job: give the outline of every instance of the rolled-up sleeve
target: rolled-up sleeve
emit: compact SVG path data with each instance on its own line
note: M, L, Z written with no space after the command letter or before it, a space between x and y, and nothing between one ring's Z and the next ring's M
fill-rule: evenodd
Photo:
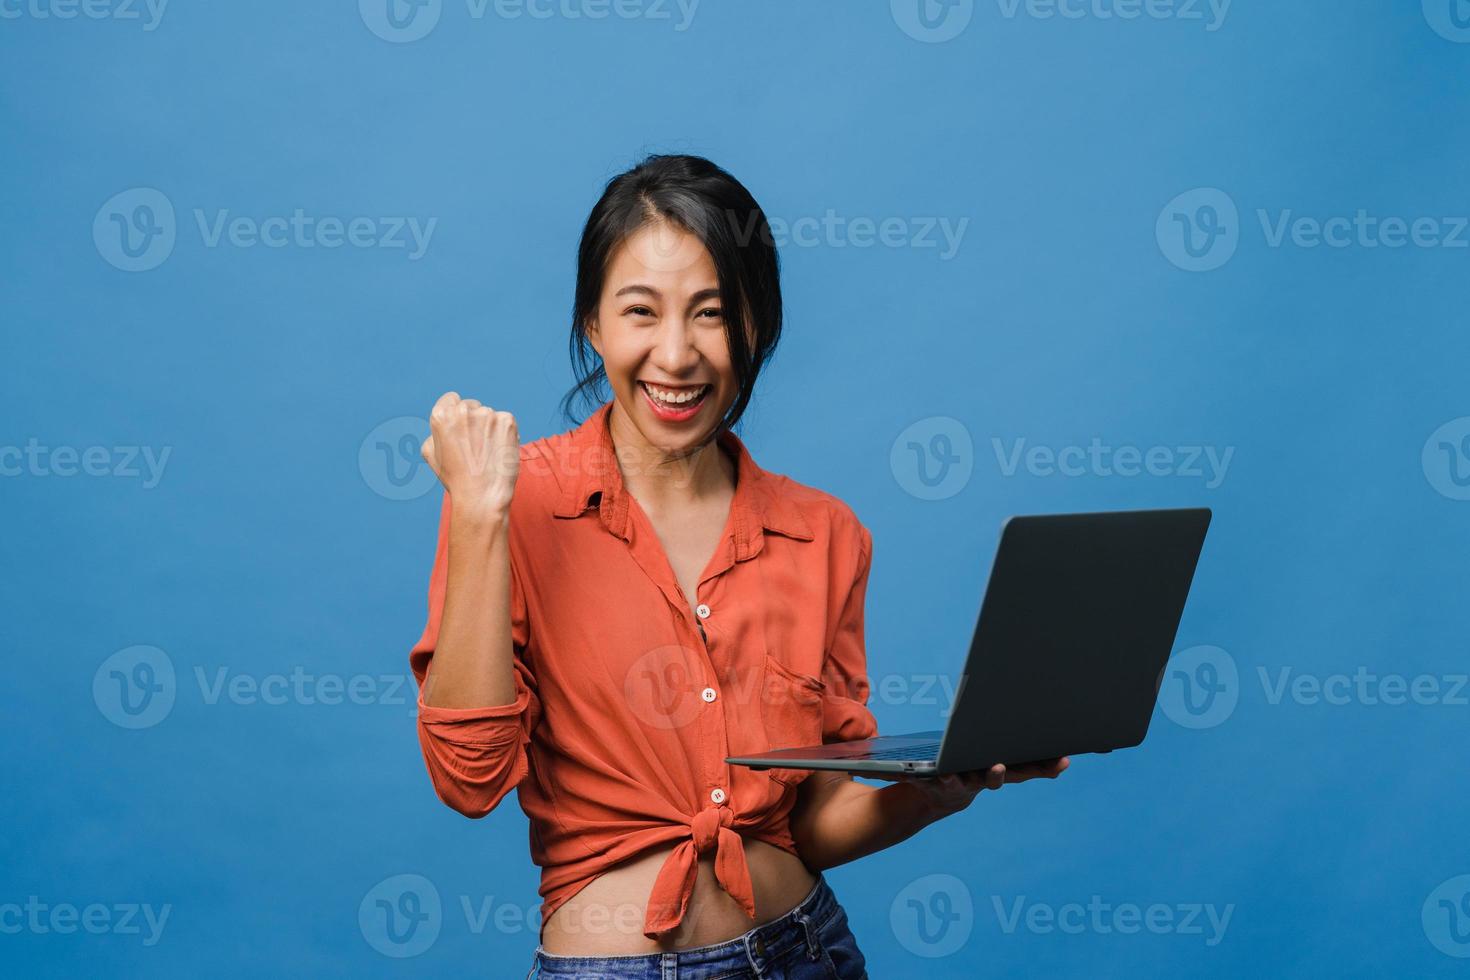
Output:
M833 633L825 657L822 678L826 686L823 702L823 743L875 737L878 733L876 719L867 706L870 689L865 650L865 600L871 562L872 546L870 532L860 524L855 528L857 557L856 570L850 587L841 599Z
M511 564L511 613L515 698L510 704L475 708L446 708L424 703L424 688L433 681L431 665L443 613L448 571L448 540L451 506L447 492L442 503L435 560L430 580L427 623L422 635L410 652L410 664L418 686L417 725L419 741L434 790L444 803L468 817L485 817L527 775L529 739L541 712L534 678L524 658L529 636L525 599L513 558Z

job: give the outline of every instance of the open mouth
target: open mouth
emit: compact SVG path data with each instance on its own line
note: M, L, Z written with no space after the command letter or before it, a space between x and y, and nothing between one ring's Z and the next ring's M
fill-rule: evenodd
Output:
M707 384L670 387L640 381L638 384L656 415L666 420L677 421L692 417L698 410L712 389L712 385Z

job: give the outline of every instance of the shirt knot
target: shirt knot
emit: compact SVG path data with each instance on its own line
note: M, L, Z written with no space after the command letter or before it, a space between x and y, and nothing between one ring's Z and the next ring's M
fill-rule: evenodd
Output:
M718 846L720 828L730 828L733 822L733 812L728 808L721 805L700 810L691 821L692 838L696 852L701 855L709 853Z
M741 837L732 827L735 815L730 808L722 805L701 809L690 820L690 839L678 844L667 857L654 883L645 917L644 934L653 940L679 926L683 920L695 886L699 856L713 852L715 877L719 884L737 903L749 918L755 919L756 911L753 890Z

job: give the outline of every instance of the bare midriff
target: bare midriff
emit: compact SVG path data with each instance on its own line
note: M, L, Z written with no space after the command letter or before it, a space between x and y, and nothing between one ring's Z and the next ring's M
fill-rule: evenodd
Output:
M647 900L662 865L675 844L650 851L617 865L598 876L553 912L543 927L541 944L549 954L575 956L620 955L674 951L726 941L785 914L806 897L816 880L798 856L753 838L742 838L757 910L756 918L751 920L715 878L713 854L699 857L696 881L687 912L680 926L657 941L647 938L642 931Z

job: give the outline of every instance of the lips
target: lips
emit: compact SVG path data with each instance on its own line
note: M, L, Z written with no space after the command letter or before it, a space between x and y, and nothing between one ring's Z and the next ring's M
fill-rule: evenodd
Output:
M657 417L666 421L683 421L693 417L700 409L712 389L712 384L669 387L641 381L638 384L651 408Z

